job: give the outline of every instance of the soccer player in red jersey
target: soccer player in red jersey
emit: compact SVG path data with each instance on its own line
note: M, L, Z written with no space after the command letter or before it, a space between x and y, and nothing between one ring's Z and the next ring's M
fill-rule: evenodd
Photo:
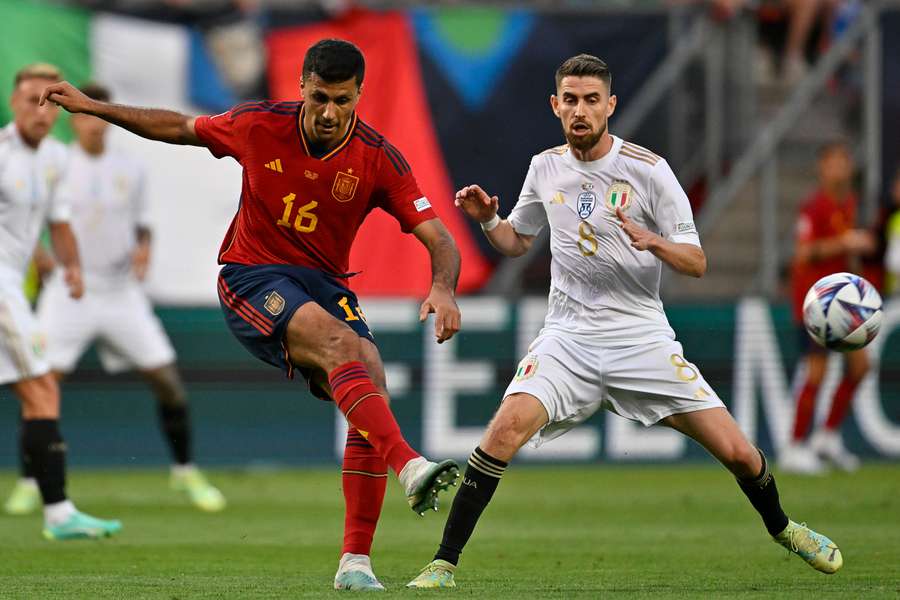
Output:
M868 232L855 228L857 201L852 184L854 167L849 148L844 143L828 143L820 149L818 159L819 186L801 207L797 228L797 241L792 274L792 293L793 315L799 327L799 338L805 362L805 380L799 388L791 444L780 453L779 464L782 469L803 474L819 474L825 469L822 459L843 470L855 470L859 460L844 447L838 430L848 411L857 386L869 370L869 362L865 349L844 353L845 367L843 377L835 393L824 427L814 433L806 444L814 419L815 400L825 373L828 355L827 350L814 343L805 331L802 323L803 301L809 288L820 278L833 273L859 271L859 258L874 249L874 241Z
M346 506L344 545L335 583L336 589L384 589L371 570L369 551L384 497L388 466L395 471L406 491L410 506L418 513L437 506L437 494L456 482L459 467L451 460L433 463L418 454L404 439L389 407L382 362L354 295L347 285L350 247L358 229L370 211L378 207L396 217L403 231L415 235L430 252L433 276L432 290L421 306L420 319L434 312L437 343L447 340L460 328L460 314L454 298L460 260L456 245L418 187L407 161L384 137L360 119L355 110L360 97L365 68L363 55L355 45L341 40L322 40L307 50L300 83L303 102L248 102L219 115L192 117L171 111L124 106L91 100L65 81L46 88L42 97L74 113L92 114L151 140L207 147L216 158L231 156L244 167L240 205L220 250L219 261L223 265L218 282L220 302L231 331L251 353L291 375L299 367L316 396L334 401L350 422L343 464L343 488Z

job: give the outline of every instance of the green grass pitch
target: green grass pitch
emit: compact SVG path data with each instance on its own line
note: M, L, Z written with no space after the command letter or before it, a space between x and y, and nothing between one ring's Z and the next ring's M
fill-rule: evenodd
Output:
M392 596L433 596L477 598L663 598L879 598L900 596L900 465L869 465L859 473L814 479L778 476L778 485L788 514L831 536L843 548L845 569L833 576L822 575L769 540L758 518L725 471L713 466L512 467L505 477L462 559L455 590L413 591L402 588L432 556L447 512L417 517L406 506L397 482L392 479L373 553L375 570ZM331 589L342 529L340 478L337 469L260 472L222 471L210 473L231 501L227 511L212 516L191 509L181 497L168 490L164 471L72 471L70 490L80 507L99 516L122 518L125 526L121 536L105 541L47 542L40 537L40 517L0 517L0 597L17 599L128 598L180 599L209 598L311 598L347 595ZM15 476L9 471L0 474L0 491L5 495Z

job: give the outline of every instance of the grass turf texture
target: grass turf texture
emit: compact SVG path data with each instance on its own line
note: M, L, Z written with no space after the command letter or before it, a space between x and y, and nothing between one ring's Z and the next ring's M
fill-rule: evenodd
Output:
M634 467L514 467L507 473L462 559L455 590L413 591L402 588L430 559L439 540L448 504L421 520L407 508L398 484L392 479L373 553L375 570L391 596L434 595L479 598L593 598L610 595L629 597L763 598L784 597L851 598L896 597L900 590L900 465L869 465L857 474L813 479L778 476L782 499L790 516L830 535L844 551L845 568L833 577L820 574L770 541L760 521L725 470L710 466ZM259 473L227 471L210 473L229 499L229 508L221 514L204 514L191 508L181 496L169 491L164 471L73 471L69 490L80 507L96 516L122 518L125 528L119 537L106 541L46 542L40 536L40 517L0 517L0 598L153 598L168 599L221 598L316 598L348 594L331 590L342 530L340 477L337 469ZM8 471L0 475L0 492L6 493L15 477Z

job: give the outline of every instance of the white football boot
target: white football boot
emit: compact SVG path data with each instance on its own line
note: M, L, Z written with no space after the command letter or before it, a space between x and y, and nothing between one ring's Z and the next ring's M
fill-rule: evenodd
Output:
M840 470L847 472L852 472L857 471L860 465L860 461L858 457L847 450L844 446L839 432L833 430L821 429L814 433L810 440L809 445L811 449L820 459L825 461Z
M825 474L827 470L826 466L819 459L815 452L808 446L796 443L791 443L779 452L778 461L778 468L785 473L814 476Z

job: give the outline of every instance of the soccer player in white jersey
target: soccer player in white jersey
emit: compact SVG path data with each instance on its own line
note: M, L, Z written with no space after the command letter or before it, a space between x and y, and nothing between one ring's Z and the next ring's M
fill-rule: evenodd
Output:
M39 300L38 320L47 337L47 359L58 381L73 370L82 354L92 343L97 342L101 363L109 373L135 368L150 385L157 399L159 422L173 459L170 482L173 488L186 492L193 503L204 511L220 511L226 506L224 497L193 464L191 458L191 432L186 393L175 363L175 353L139 282L144 278L149 264L151 235L141 166L126 156L107 147L105 136L108 124L99 118L77 113L70 120L77 139L70 149L69 166L56 194L71 210L71 225L79 242L85 289L84 297L77 301L71 299L59 274L51 277ZM23 476L7 502L6 511L17 514L29 513L37 503L27 466L23 461ZM110 101L108 89L88 82L80 90L95 100Z
M707 265L693 221L689 202L667 162L651 151L611 135L606 125L616 106L606 63L591 55L578 55L564 62L556 72L556 94L550 97L553 111L561 121L567 144L533 157L518 203L505 221L497 215L498 201L474 184L457 192L456 205L481 225L492 245L507 257L525 254L542 228L549 225L552 257L549 308L544 327L522 361L481 441L469 459L463 483L454 500L436 557L407 587L420 588L452 587L458 558L508 464L520 447L530 440L537 445L561 435L602 408L646 425L667 425L695 439L731 472L775 540L824 573L833 573L843 565L839 549L828 538L788 519L780 505L777 489L764 455L745 438L726 408L695 365L687 360L667 320L658 294L662 264L682 274L701 277Z
M59 70L48 64L35 64L22 69L16 74L10 103L15 120L0 130L0 384L9 384L21 404L20 446L23 459L35 477L32 484L44 502L44 535L49 539L67 539L108 536L122 529L119 521L96 519L77 510L65 493L65 445L59 429L60 404L59 387L43 354L43 337L24 294L23 283L25 273L44 221L48 220L52 246L64 270L62 277L68 293L76 299L84 294L77 245L68 221L70 209L55 197L56 188L66 167L66 149L62 144L47 137L57 115L58 107L39 104L41 93L48 83L60 80Z

